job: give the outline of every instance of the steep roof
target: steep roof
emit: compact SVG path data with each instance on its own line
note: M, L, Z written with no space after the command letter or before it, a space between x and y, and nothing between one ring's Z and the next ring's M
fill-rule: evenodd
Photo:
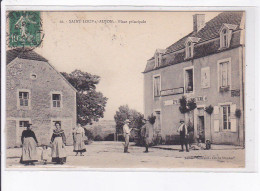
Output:
M30 60L42 61L47 63L56 71L58 75L60 75L63 80L65 80L65 81L73 90L77 92L77 90L67 81L65 77L52 66L48 61L48 60L43 57L32 50L28 49L17 48L17 49L8 50L6 54L6 63L7 65L11 63L15 58L18 58Z
M27 49L18 48L16 49L8 50L6 54L6 63L7 65L11 62L16 58L18 57L19 58L31 60L34 60L48 62L48 60L43 57L35 52L31 50Z
M205 23L205 25L202 29L197 32L194 31L185 36L170 46L166 48L166 54L173 53L177 51L185 49L185 41L190 37L196 37L200 39L197 46L195 44L194 53L194 57L192 58L197 58L201 57L218 52L217 44L218 42L213 43L208 41L214 39L219 38L219 31L224 23L228 24L237 25L237 29L232 32L241 30L239 27L242 21L243 12L237 12L231 11L233 12L223 12L218 15L209 21ZM183 52L177 52L176 54L172 54L163 59L164 62L161 67L165 67L166 62L169 65L176 64L184 61L185 56ZM237 46L240 42L240 38L238 34L233 33L230 48L238 47ZM153 57L149 59L144 72L148 72L154 69L154 63L148 62L154 59ZM204 46L198 44L205 42Z

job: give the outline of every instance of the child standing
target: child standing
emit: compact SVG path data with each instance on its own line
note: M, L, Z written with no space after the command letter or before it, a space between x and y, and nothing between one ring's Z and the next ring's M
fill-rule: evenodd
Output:
M47 163L48 157L48 151L47 153L48 149L47 151L48 147L47 145L43 145L42 148L42 150L41 159L44 165L48 164Z

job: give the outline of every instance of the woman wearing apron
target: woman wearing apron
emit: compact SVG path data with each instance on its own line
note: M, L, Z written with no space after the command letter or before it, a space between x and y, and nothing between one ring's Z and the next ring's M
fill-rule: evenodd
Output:
M66 161L66 151L65 147L66 143L66 138L64 132L65 131L61 129L61 124L58 122L56 122L55 125L56 129L53 130L53 133L51 138L52 150L52 155L51 153L52 158L52 162L55 162L57 164L64 164Z
M81 156L85 156L83 154L83 152L86 152L85 144L84 142L85 132L83 128L82 128L80 124L79 123L73 133L74 146L74 150L72 151L76 152L76 156L77 156L79 152Z
M34 165L34 162L37 162L37 152L36 147L38 143L37 139L34 132L31 129L31 125L33 125L29 123L28 125L27 123L27 129L22 132L21 141L23 146L22 147L22 154L21 158L20 163L27 165Z

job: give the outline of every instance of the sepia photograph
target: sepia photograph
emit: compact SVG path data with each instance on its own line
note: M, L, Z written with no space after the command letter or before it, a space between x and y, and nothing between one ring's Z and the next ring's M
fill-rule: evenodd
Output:
M6 12L6 101L6 118L4 130L5 144L5 163L7 169L91 169L95 168L162 169L202 169L226 168L231 169L246 168L246 143L245 139L247 128L245 124L245 49L245 34L246 14L245 10L187 11L53 11L11 10Z

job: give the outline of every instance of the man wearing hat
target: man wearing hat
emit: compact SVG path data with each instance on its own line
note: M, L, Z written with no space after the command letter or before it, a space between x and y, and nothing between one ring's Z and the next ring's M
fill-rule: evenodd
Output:
M149 143L150 145L151 139L150 141L150 136L149 136L152 131L152 127L149 121L145 119L143 119L143 122L144 124L141 129L141 136L143 137L144 143L146 150L143 152L148 153Z
M132 128L129 127L130 121L131 120L127 119L126 118L125 123L123 127L123 133L125 140L124 149L124 153L129 153L128 151L129 141L130 133L132 129Z
M184 122L185 121L181 119L180 122L181 125L179 127L177 131L178 132L180 133L180 138L181 148L180 152L183 152L184 150L183 146L185 143L186 151L187 152L189 152L188 145L188 139L187 141L188 132L187 128Z

